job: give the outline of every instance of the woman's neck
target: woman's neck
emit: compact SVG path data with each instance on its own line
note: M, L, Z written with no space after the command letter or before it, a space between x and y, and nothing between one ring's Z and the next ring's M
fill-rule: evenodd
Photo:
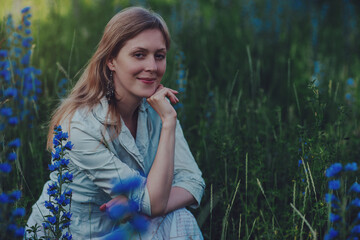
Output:
M141 103L142 99L142 98L123 98L119 100L117 100L117 110L118 110L120 114L122 119L127 127L130 131L134 138L136 138L137 121L138 115L138 109Z

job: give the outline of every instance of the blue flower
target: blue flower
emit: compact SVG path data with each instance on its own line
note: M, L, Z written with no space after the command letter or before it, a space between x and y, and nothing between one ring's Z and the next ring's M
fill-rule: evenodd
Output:
M15 88L7 88L4 92L4 96L7 97L16 97L17 95L17 89Z
M338 190L340 187L340 181L338 180L331 180L333 181L329 181L328 185L329 189L334 190Z
M71 220L72 215L73 214L69 212L65 212L62 216L62 219L67 221Z
M346 99L350 101L352 100L352 96L351 93L346 93L345 96Z
M14 117L9 118L8 123L13 126L17 125L19 122L18 116L17 118L16 116Z
M12 168L10 164L8 163L0 163L0 172L7 173L11 172Z
M345 171L357 171L357 163L355 162L351 163L349 163L345 166L344 170L345 168Z
M56 206L56 207L49 201L45 201L45 207L51 211L54 215L58 213L59 207Z
M73 178L73 174L69 172L65 172L65 173L59 176L58 178L58 182L64 182L69 181L71 182Z
M62 238L63 239L68 240L72 240L72 235L67 232L65 232L67 233L63 235Z
M21 11L22 15L23 14L27 13L30 9L29 5L28 7L23 8Z
M341 217L338 215L331 213L330 214L330 220L331 222L335 222L341 220Z
M48 167L51 172L55 171L59 169L59 164L60 166L59 162L55 162L54 164L49 164Z
M64 195L67 196L71 196L72 194L72 189L67 189L69 190L64 191Z
M350 204L357 207L360 207L360 199L358 198L354 198L356 199L352 200Z
M109 208L107 208L107 212L110 218L114 220L118 220L122 218L125 214L129 212L129 211L128 207L122 204L118 204L114 205Z
M9 203L13 203L21 198L21 191L17 190L14 191L9 194Z
M8 143L8 146L11 147L16 148L20 147L20 143L21 145L20 140L21 139L17 138Z
M134 216L129 221L129 222L134 229L139 232L146 232L146 229L147 231L149 225L149 221L143 216L137 214Z
M347 81L347 85L352 86L354 86L354 79L352 78L348 78Z
M359 184L356 182L351 186L349 191L351 191L355 192L360 193L360 184Z
M335 163L331 165L326 171L326 177L332 177L336 176L341 172L342 168L342 167L341 163Z
M134 176L127 179L122 180L116 184L115 185L112 190L113 193L119 194L123 194L128 192L134 189L139 187L143 182L142 178L138 176Z
M66 148L64 149L71 150L72 150L73 146L74 145L70 142L72 141L68 141L64 147Z
M324 240L330 240L334 239L339 236L339 232L336 230L332 228L331 228L327 234L325 235Z
M61 158L59 162L58 162L60 166L66 167L69 163L69 161L71 160L67 159L62 158L62 160Z
M58 188L57 182L52 183L54 184L50 184L48 185L47 194L51 196L55 196L58 192L57 188Z
M55 198L55 201L60 205L65 206L69 204L70 204L70 199L63 194L61 194L59 198Z
M17 209L13 210L12 215L14 217L21 217L25 216L25 209L23 208L15 208Z
M360 225L356 225L356 227L355 225L351 231L352 234L359 234L360 232Z
M330 203L334 201L339 201L337 197L333 194L325 194L325 201L328 203Z
M20 227L15 230L14 235L16 238L23 237L25 233L25 228L24 227Z
M7 194L3 193L1 194L0 195L0 203L8 203L9 201L9 196Z
M45 230L46 229L50 229L51 227L49 223L47 222L46 222L42 223L42 224Z
M5 108L1 108L0 111L0 115L7 117L10 117L13 113L11 108L3 107Z
M6 58L8 55L8 51L6 50L0 49L0 58Z
M54 216L49 216L48 218L47 216L47 220L51 223L50 224L54 225L56 222L56 217Z

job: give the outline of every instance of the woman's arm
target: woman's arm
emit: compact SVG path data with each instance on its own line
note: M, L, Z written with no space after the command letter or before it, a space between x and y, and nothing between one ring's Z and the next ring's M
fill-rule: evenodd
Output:
M157 152L153 163L147 178L146 186L148 190L150 199L151 211L151 216L159 216L165 214L167 207L174 175L174 159L175 139L176 119L177 115L176 112L167 99L168 97L172 103L179 102L175 95L178 92L164 87L161 84L153 96L147 99L148 102L158 114L162 121L162 127Z
M194 204L196 201L192 194L188 191L183 188L179 187L172 187L170 193L167 206L165 212L165 214L167 214L172 211Z

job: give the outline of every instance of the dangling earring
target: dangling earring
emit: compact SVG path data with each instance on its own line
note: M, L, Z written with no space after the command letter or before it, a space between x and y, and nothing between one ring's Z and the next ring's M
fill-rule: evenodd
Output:
M107 82L106 97L109 103L111 100L114 96L114 91L113 76L113 71L110 72L109 80Z

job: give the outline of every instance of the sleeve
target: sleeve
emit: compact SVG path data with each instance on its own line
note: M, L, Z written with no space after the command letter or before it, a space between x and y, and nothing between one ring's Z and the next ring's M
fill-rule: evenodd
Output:
M70 136L69 140L74 144L74 148L68 153L71 160L79 169L83 171L94 184L108 194L113 198L117 195L112 194L113 180L120 181L134 177L140 177L143 183L139 188L129 192L128 198L138 203L140 205L138 210L148 215L151 215L150 201L149 194L146 187L146 178L140 174L140 172L131 168L126 164L116 157L116 155L102 142L105 134L101 134L101 127L93 128L85 122L71 120Z
M174 175L173 186L175 186L183 188L190 192L194 197L198 203L190 206L194 208L199 206L205 187L205 183L202 177L202 174L192 154L185 138L181 127L179 121L177 121L175 140L175 145L174 168Z

